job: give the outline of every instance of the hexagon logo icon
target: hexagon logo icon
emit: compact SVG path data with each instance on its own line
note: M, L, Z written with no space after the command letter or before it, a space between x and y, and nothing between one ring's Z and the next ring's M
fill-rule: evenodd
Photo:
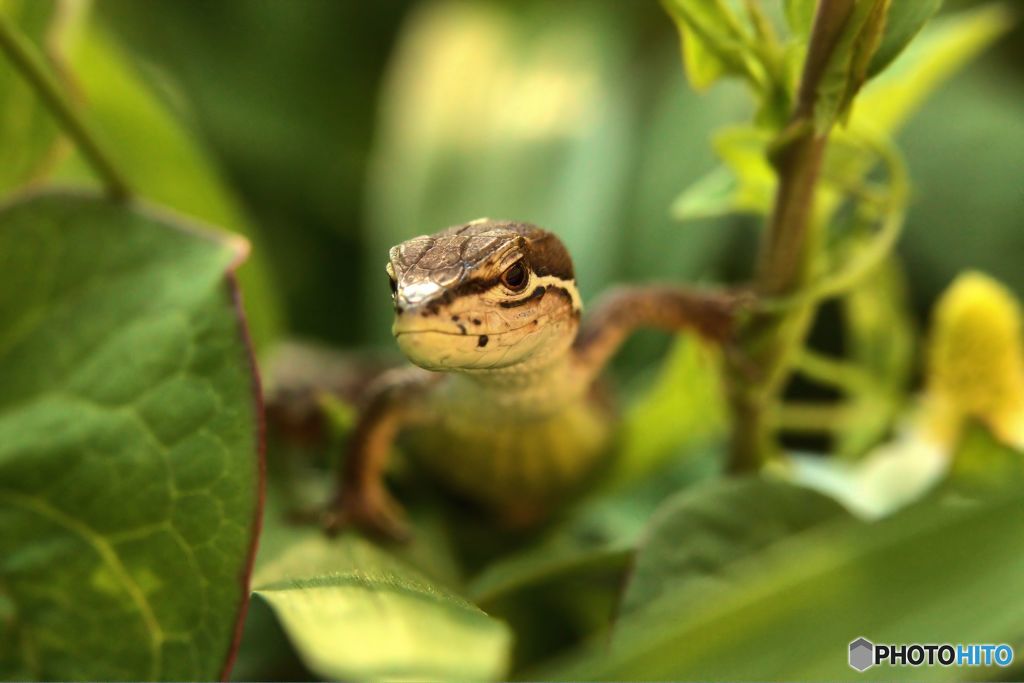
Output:
M861 673L874 665L874 660L873 653L874 645L865 638L860 637L849 644L849 666Z

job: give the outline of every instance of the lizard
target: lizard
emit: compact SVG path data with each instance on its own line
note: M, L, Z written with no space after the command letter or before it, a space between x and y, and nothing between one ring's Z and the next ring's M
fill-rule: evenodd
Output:
M394 308L393 337L411 365L387 371L365 392L323 523L330 534L350 525L389 540L410 537L403 509L386 488L384 478L388 455L399 432L409 432L407 451L443 484L510 520L526 522L541 519L589 478L610 450L614 427L612 408L595 389L604 366L635 329L652 328L674 331L689 328L718 344L727 344L743 297L724 291L705 291L670 285L624 286L608 291L585 320L570 254L556 234L525 222L480 219L414 238L390 248L387 270Z

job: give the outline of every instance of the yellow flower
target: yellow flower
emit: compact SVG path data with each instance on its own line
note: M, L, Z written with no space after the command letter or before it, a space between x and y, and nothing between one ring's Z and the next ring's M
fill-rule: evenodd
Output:
M936 304L928 342L925 387L917 414L905 423L893 440L879 445L855 463L829 458L791 455L777 471L790 480L831 495L856 514L869 519L885 516L922 496L946 475L967 420L977 420L986 426L996 438L1011 446L1024 449L1024 338L1020 305L1011 292L992 277L969 271L957 277Z
M965 419L975 419L986 425L999 440L1011 445L1024 445L1024 347L1020 306L1011 292L993 278L977 272L961 274L944 293L936 306L928 346L926 382L920 426L923 432L945 447L952 448L958 442Z

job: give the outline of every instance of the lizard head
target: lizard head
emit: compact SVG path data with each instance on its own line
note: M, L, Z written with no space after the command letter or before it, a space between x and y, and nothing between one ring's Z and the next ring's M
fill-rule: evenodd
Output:
M562 242L552 234L527 223L481 219L427 236L416 237L391 248L387 267L396 315L392 330L403 353L415 364L430 370L487 370L505 368L565 351L572 343L577 330L581 307L570 257Z

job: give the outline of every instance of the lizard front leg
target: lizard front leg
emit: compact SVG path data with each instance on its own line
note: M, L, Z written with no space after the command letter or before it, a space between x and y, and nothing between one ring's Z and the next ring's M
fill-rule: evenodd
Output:
M428 397L431 389L442 376L411 367L389 371L377 379L367 391L354 429L350 436L342 466L338 468L338 477L333 498L325 514L324 524L326 532L333 534L346 527L355 527L388 539L403 540L410 536L401 505L393 499L384 484L384 473L388 455L398 433L403 427L424 421L429 418Z
M702 291L667 285L640 287L621 287L610 291L596 304L594 313L586 319L574 343L573 351L579 365L595 377L627 338L635 331L642 328L652 328L673 331L692 329L713 342L724 345L731 339L737 313L752 301L749 295L718 291Z

